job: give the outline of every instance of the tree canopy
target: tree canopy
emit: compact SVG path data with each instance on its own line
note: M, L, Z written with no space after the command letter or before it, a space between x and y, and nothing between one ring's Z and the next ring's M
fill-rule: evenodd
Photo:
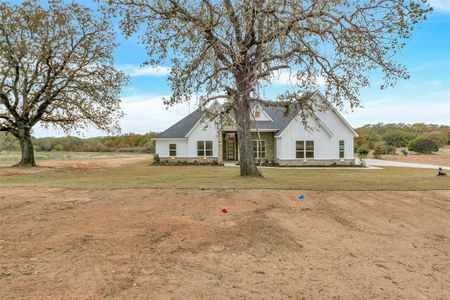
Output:
M389 146L396 147L405 147L413 140L419 137L425 137L431 139L440 147L442 147L450 144L450 126L442 125L419 123L412 124L394 123L387 124L381 123L364 125L356 130L359 136L355 140L355 148L364 147L371 149L377 148L375 147L380 145L383 149L387 149Z
M113 131L119 128L118 121L122 115L120 104L119 94L127 79L121 71L115 69L113 63L113 53L115 32L108 18L74 2L67 4L63 1L55 0L49 1L48 8L43 8L37 0L27 0L18 5L0 4L0 93L0 131L8 132L20 139L23 154L21 165L35 165L31 140L31 128L39 123L43 126L55 126L67 132L74 130L79 131L91 125L106 131Z
M172 95L165 103L170 105L191 99L193 95L201 95L202 106L217 98L225 98L230 104L226 108L234 111L239 143L241 175L258 175L251 147L250 108L253 102L262 101L257 96L261 86L270 83L275 73L284 70L294 73L298 79L296 89L281 94L278 102L270 104L290 107L292 103L305 119L315 109L325 109L312 102L309 95L319 87L319 81L324 80L324 94L334 105L341 107L347 100L352 108L359 105L359 89L368 85L370 72L378 71L384 75L384 87L394 84L398 78L408 78L405 68L395 62L395 54L401 49L417 23L425 18L430 9L426 2L421 0L366 0L360 1L338 0L333 1L325 0L296 1L290 0L204 0L200 1L178 0L108 0L109 10L122 16L121 27L126 34L132 34L144 28L145 32L141 36L149 55L148 64L156 66L165 61L170 60Z

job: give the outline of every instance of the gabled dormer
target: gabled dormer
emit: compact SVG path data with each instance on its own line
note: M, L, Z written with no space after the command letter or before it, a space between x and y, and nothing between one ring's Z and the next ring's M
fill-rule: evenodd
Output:
M256 104L253 108L251 112L251 118L253 121L253 117L256 121L269 121L273 122L273 120L260 104Z

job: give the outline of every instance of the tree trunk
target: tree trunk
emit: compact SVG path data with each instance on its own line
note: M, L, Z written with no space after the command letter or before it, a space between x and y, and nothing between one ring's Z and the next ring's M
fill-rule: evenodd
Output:
M21 151L21 156L22 154L21 161L15 166L26 167L32 167L36 166L34 155L34 151L31 136L31 128L29 127L22 127L18 129L18 133L17 137L20 141Z
M236 121L236 128L238 137L238 141L240 168L240 176L251 176L260 177L261 175L257 167L253 152L251 132L251 127L250 108L246 98L240 98L236 104L236 109L234 110Z

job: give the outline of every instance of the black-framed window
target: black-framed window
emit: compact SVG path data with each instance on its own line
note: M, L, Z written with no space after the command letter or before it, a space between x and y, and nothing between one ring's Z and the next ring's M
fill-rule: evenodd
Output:
M177 155L176 152L176 144L169 144L169 156L172 156L173 157Z
M344 158L345 156L345 142L342 140L340 140L339 143L339 158Z
M266 141L264 140L253 140L252 143L253 151L255 159L256 158L266 158Z
M197 141L197 153L199 157L209 156L213 156L213 142L211 141Z
M306 158L314 158L314 141L306 141L305 143L306 147L304 148L306 148L305 155Z
M305 158L314 158L314 141L296 141L296 158L300 158L298 159Z
M304 149L305 151L304 145L304 141L296 141L296 158L304 158L304 152L305 154Z
M205 141L205 156L213 156L213 142L211 141Z

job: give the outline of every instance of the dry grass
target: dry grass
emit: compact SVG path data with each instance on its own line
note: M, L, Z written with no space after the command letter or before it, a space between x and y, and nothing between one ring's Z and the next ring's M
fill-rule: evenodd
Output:
M17 174L0 177L0 187L57 187L82 189L141 188L238 188L247 189L254 188L277 189L341 190L427 190L450 189L450 177L436 177L436 171L432 170L403 168L386 168L378 170L356 169L263 169L264 178L243 178L239 176L239 169L232 167L178 166L152 166L150 159L136 163L106 169L86 170L77 170L61 168L46 168L39 172L34 168L31 174ZM12 169L4 168L0 170L0 175Z

